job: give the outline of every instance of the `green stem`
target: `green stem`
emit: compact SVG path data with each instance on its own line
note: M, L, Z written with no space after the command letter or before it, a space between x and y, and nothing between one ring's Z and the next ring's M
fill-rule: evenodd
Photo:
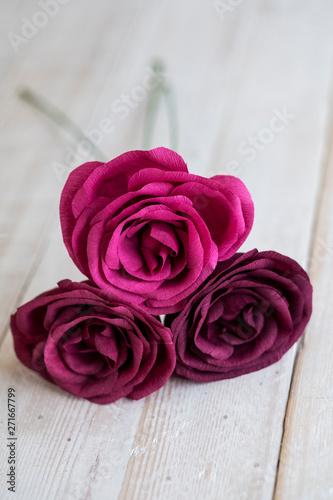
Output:
M60 110L47 100L25 86L18 93L20 98L46 116L57 125L63 129L77 141L86 141L91 145L92 149L91 153L94 153L98 160L105 162L109 161L104 154L84 133L78 125L77 125Z
M178 125L176 100L174 90L166 80L164 73L164 65L161 60L157 59L152 63L152 68L156 76L157 85L154 89L150 91L147 104L145 125L144 129L143 144L144 149L149 149L151 145L153 136L154 128L163 96L166 102L169 124L170 146L172 150L177 150L178 144ZM57 125L66 131L76 142L87 141L90 145L92 149L91 153L100 161L106 162L109 160L102 151L89 139L78 125L74 122L64 113L53 104L27 87L23 87L18 93L20 98L46 116Z
M157 115L163 96L166 103L169 123L170 145L171 149L176 150L178 146L178 126L176 100L174 91L170 84L166 80L164 73L164 65L162 61L157 58L152 65L152 69L156 76L157 86L149 93L146 111L146 117L143 138L143 145L144 149L149 149L151 146L154 128L157 119Z

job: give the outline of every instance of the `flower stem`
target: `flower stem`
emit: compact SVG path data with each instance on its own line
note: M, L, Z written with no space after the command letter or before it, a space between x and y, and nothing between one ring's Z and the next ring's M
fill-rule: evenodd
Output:
M158 112L162 98L164 97L166 103L169 123L170 145L171 149L176 150L178 146L178 126L176 100L174 91L171 85L166 81L164 64L160 59L156 59L151 66L155 74L157 82L157 86L151 91L148 97L148 101L146 111L146 117L143 138L143 145L144 149L149 149L151 146L153 134Z
M84 133L79 126L74 123L68 116L46 99L30 89L26 87L21 88L18 93L20 98L46 116L70 135L78 142L83 141L87 141L92 148L91 153L98 157L95 159L105 162L109 161L104 154Z
M151 91L148 97L144 130L143 145L144 149L149 149L151 144L158 111L163 97L166 103L169 123L170 146L172 150L177 150L178 144L178 129L177 110L175 94L171 85L166 81L164 65L160 59L156 59L152 64L152 68L155 74L157 83L156 87ZM89 138L78 125L74 122L62 111L49 101L32 90L26 87L22 87L18 93L20 98L46 116L57 125L68 133L76 142L87 141L91 147L91 154L95 155L96 159L105 162L109 161L106 156Z

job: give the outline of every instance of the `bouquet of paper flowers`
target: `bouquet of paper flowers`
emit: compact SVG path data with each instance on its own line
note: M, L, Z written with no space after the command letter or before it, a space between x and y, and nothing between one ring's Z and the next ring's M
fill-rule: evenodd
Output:
M102 404L111 403L125 396L138 400L161 388L173 374L200 382L221 380L256 371L278 361L300 337L311 315L312 303L312 287L306 272L293 260L274 251L236 253L253 227L254 204L245 185L236 177L221 175L208 178L190 174L183 159L173 151L162 147L146 151L130 151L108 162L88 162L75 169L69 176L62 193L60 204L60 217L64 243L73 262L88 279L83 282L61 281L56 288L45 292L19 308L10 320L16 354L23 364L71 394ZM164 325L159 316L165 314Z

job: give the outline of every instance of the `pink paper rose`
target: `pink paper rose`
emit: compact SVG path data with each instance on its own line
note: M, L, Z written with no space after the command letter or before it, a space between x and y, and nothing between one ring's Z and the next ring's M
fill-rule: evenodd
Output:
M145 397L163 386L171 375L175 365L175 353L169 329L165 327L154 317L114 296L107 296L103 291L86 283L76 283L69 280L64 280L59 283L57 288L46 292L20 307L10 320L16 354L22 363L29 368L40 373L43 377L71 394L102 404L111 403L126 395L135 400Z
M205 382L231 378L258 370L278 361L301 336L310 317L312 309L312 287L306 273L294 260L272 251L260 252L253 250L244 254L237 254L228 260L220 263L198 293L192 297L179 315L166 316L166 323L171 329L176 350L177 360L175 371L178 375L197 381Z
M228 258L234 254L246 238L252 226L254 210L250 195L243 183L237 178L229 176L216 176L209 179L190 174L184 161L178 154L165 148L159 148L149 151L130 151L107 163L91 162L82 165L71 173L62 192L60 207L61 223L64 241L71 258L80 270L101 289L115 292L121 297L141 306L152 314L175 312L182 308L186 300L209 275L216 266L217 262Z

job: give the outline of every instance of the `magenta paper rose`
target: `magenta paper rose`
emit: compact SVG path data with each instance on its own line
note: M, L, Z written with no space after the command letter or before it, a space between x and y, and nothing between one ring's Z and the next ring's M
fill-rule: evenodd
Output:
M126 395L135 400L145 397L163 386L171 375L175 365L175 353L169 330L156 319L138 308L115 297L108 297L99 289L86 283L76 283L69 280L60 281L57 288L46 292L20 307L10 320L16 354L22 363L29 368L40 373L43 377L71 394L102 404L111 403Z
M61 195L60 214L64 242L71 257L79 269L100 288L117 293L121 297L139 305L152 314L176 312L182 308L186 300L209 275L216 266L217 262L228 258L234 254L246 238L252 226L254 210L250 195L243 183L237 178L230 176L216 176L209 179L190 174L184 161L178 154L165 148L159 148L149 151L130 151L107 163L93 162L85 163L70 174Z
M300 337L310 317L312 309L312 287L306 273L294 260L273 251L260 252L253 250L244 254L237 254L228 260L220 263L198 293L192 297L181 313L166 317L166 324L170 326L176 349L177 361L174 373L193 380L205 382L230 378L258 370L278 361Z

